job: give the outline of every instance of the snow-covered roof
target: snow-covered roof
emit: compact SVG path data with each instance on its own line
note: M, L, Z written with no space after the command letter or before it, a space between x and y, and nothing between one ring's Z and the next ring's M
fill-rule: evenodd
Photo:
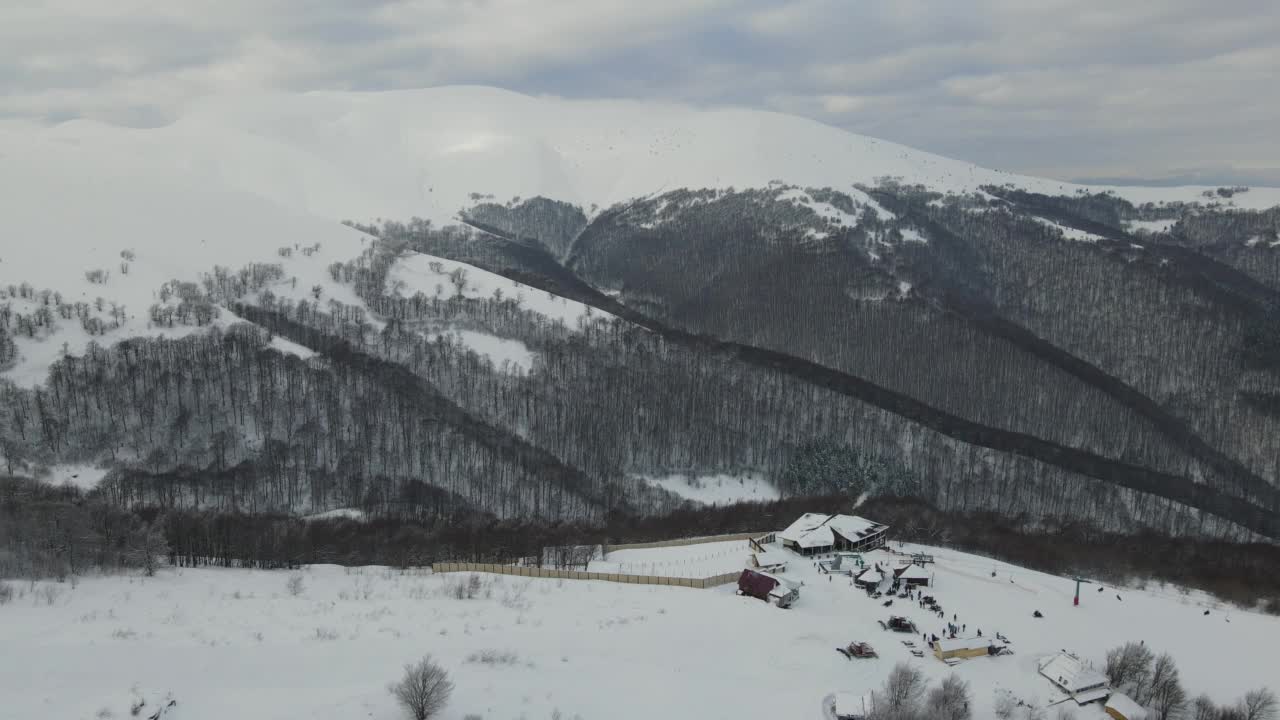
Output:
M792 542L803 548L824 547L833 545L835 541L833 531L850 540L855 541L884 530L887 526L856 516L819 513L806 513L777 535L781 540Z
M1092 690L1099 687L1106 688L1108 681L1104 675L1088 666L1076 656L1063 651L1040 663L1039 670L1041 674L1074 696L1086 690Z
M1071 698L1081 705L1106 699L1110 693L1109 688L1103 687L1091 690L1083 691L1073 694Z
M930 576L928 572L921 567L913 564L894 572L899 578L908 579L920 579L927 580Z
M988 638L973 637L969 638L941 639L936 642L941 651L948 652L959 650L968 650L985 649L991 646Z
M872 707L872 699L870 695L857 695L845 692L835 693L835 712L837 716L859 716L868 714Z
M755 558L756 562L759 567L771 567L784 565L790 560L791 556L783 552L775 550L769 550L767 551L755 553Z
M1106 704L1106 708L1117 712L1127 720L1144 720L1148 712L1135 701L1123 693L1115 693L1111 695Z
M882 573L874 568L868 568L856 578L857 582L878 583L882 581L883 577Z

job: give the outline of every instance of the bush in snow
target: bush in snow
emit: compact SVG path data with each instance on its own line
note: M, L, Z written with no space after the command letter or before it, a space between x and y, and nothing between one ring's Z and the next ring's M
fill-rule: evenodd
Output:
M12 587L6 583L0 583L0 606L11 602L14 596L14 591Z
M997 690L994 708L994 715L1001 720L1008 720L1012 718L1017 708L1018 703L1010 692Z
M474 599L483 594L488 597L493 592L484 582L478 574L471 574L466 579L460 578L449 581L445 586L445 591L448 596L461 600L466 599Z
M467 656L467 663L474 663L490 665L514 665L518 661L518 657L515 653L508 651L484 650Z
M286 582L286 589L291 596L297 597L304 591L304 582L301 575L291 575Z
M405 665L403 678L398 682L391 685L389 689L399 703L414 720L426 720L434 716L445 707L453 689L453 683L449 680L447 672L428 655L417 663Z

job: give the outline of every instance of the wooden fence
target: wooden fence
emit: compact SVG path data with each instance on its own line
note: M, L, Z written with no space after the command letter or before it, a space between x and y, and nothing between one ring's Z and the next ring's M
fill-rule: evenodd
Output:
M529 567L488 563L442 562L432 566L434 573L477 572L500 574L521 577L603 581L630 584L637 584L707 589L733 582L740 576L742 570L701 578L685 578L649 575L638 575ZM609 546L607 550L654 548L739 540L748 540L754 544L773 542L774 534L748 533L694 538L657 542Z
M604 581L628 584L639 584L684 587L703 589L719 586L736 580L740 576L740 571L703 578L683 578L569 570L564 570L482 563L445 562L433 564L433 573L476 572L500 574L522 577Z
M733 534L678 539L663 541L610 545L605 546L606 552L627 549L645 549L682 546L707 543L724 542L739 540L758 540L762 542L772 542L772 533L739 533ZM764 540L764 537L769 537L769 540Z

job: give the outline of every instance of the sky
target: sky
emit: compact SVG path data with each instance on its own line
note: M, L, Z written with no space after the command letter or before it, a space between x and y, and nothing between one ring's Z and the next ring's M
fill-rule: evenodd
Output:
M657 99L710 107L739 106L807 116L838 127L1004 170L1063 179L1106 178L1280 185L1280 4L1272 0L1154 0L1130 3L1113 0L456 0L14 0L0 4L0 117L53 122L85 117L137 127L168 123L199 97L244 91L381 90L482 83L529 94L577 98Z

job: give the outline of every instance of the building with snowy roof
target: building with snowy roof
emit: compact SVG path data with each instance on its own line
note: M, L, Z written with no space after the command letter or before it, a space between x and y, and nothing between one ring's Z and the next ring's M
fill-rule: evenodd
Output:
M753 553L752 557L755 567L772 572L784 572L791 556L784 552L776 550L768 550L766 551Z
M1147 710L1131 698L1122 693L1113 693L1108 699L1104 708L1108 715L1116 720L1145 720L1148 714Z
M1109 685L1107 677L1091 667L1075 655L1064 651L1043 660L1039 664L1039 672L1059 689L1081 705L1106 699L1110 693Z
M884 578L883 572L873 567L865 570L854 578L855 584L865 589L870 588L876 588L880 585Z
M820 513L806 513L776 536L783 546L803 555L823 554L835 551L847 551L862 552L883 546L887 536L888 526L858 516Z
M934 653L937 658L944 661L954 658L967 658L985 656L994 654L992 642L988 638L975 637L969 638L940 639L934 642Z
M896 568L893 572L900 582L905 585L926 586L931 585L931 575L922 567L918 565L912 564L907 566Z

